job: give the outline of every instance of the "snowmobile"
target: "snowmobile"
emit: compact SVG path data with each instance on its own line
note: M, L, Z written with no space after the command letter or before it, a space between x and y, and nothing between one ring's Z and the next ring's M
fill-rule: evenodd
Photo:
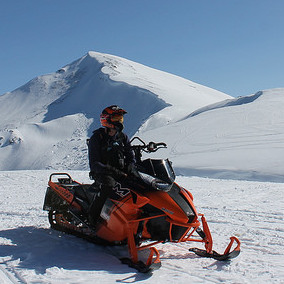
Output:
M133 137L131 143L137 162L137 174L117 183L113 189L113 193L107 200L101 212L100 218L95 229L88 220L88 210L99 192L99 187L96 183L90 184L82 184L72 179L68 173L54 173L50 175L43 208L48 211L48 215L51 228L81 237L98 244L110 247L126 248L127 255L116 254L122 262L136 269L140 272L147 272L160 267L161 263L159 252L154 246L160 243L172 242L176 243L197 242L204 244L205 249L195 248L190 248L189 251L193 252L199 256L212 258L220 261L232 259L240 254L240 242L237 237L231 237L228 245L222 255L213 250L213 242L209 227L203 214L198 214L193 202L193 197L190 192L175 182L175 175L171 162L167 159L142 159L142 152L151 153L155 152L159 149L167 147L165 143L157 143L151 142L147 144L138 137ZM135 140L137 145L132 145Z

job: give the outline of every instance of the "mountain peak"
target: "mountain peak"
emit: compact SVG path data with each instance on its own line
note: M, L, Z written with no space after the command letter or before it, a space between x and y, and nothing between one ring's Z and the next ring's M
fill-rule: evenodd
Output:
M83 161L87 168L85 139L91 135L93 130L99 126L99 115L106 106L114 104L119 105L128 111L125 121L125 131L130 136L134 135L138 130L145 131L152 129L158 129L163 126L172 124L199 108L231 97L225 94L174 75L154 69L132 61L117 56L90 51L87 54L53 73L37 77L12 92L0 97L0 136L2 140L9 141L10 130L22 139L19 143L1 143L0 148L0 169L25 169L62 168L66 167L76 169L82 169L82 162L75 162L72 149L82 149L75 155L77 161ZM2 161L12 161L15 157L21 157L21 163L13 162L6 163ZM64 161L58 161L60 156ZM63 137L57 133L64 133ZM36 154L32 149L37 149ZM28 152L33 151L33 156Z

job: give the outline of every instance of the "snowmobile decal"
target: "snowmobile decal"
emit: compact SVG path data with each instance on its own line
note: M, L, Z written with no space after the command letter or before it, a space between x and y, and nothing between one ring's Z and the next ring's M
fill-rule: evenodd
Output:
M116 194L123 198L124 197L131 192L130 191L128 188L123 188L120 183L117 183L114 188L113 188Z

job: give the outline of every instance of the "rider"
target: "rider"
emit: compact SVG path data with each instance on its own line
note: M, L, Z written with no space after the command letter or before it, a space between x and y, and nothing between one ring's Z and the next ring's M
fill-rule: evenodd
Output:
M127 176L135 171L135 160L128 136L123 131L124 126L123 123L124 116L127 112L118 106L116 105L111 105L103 110L100 116L100 120L102 127L94 131L92 136L89 141L88 145L90 174L90 178L95 180L96 184L100 186L100 191L92 203L89 210L89 218L92 226L95 226L100 216L101 211L106 200L111 195L114 185L119 181L124 180Z

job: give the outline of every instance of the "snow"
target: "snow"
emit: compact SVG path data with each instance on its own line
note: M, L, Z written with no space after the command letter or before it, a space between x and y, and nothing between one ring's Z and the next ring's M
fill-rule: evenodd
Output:
M81 58L53 73L37 77L21 87L0 97L0 283L93 283L99 281L106 283L190 283L284 283L283 245L284 241L283 199L284 181L284 114L284 89L263 90L248 96L235 98L185 79L116 56L94 52L90 52ZM177 175L177 182L192 192L198 212L205 214L213 236L215 250L222 253L233 234L242 242L240 256L230 262L220 262L210 259L200 258L188 251L189 245L168 243L157 245L161 255L162 267L150 275L141 274L121 263L106 249L83 240L50 229L46 213L42 209L48 178L52 172L67 171L78 181L88 183L88 161L86 140L99 125L99 115L103 108L116 103L128 111L125 120L125 131L130 137L138 136L146 141L165 142L169 147L152 154L152 158L170 158Z
M0 171L1 186L0 188L1 202L0 245L0 283L96 283L101 281L105 283L130 283L134 282L149 283L256 283L283 283L284 277L283 249L284 237L284 206L283 199L284 183L279 183L214 179L195 177L177 177L178 183L192 192L198 212L205 214L212 233L214 244L213 249L222 253L229 241L229 236L236 235L241 241L241 254L230 262L219 262L211 259L201 258L189 252L188 247L200 246L196 244L175 244L171 243L161 244L157 246L161 254L162 267L149 275L140 274L133 269L120 263L108 250L73 236L67 235L50 229L46 212L42 210L43 201L50 170L34 171L28 171ZM70 171L72 177L78 181L88 182L88 171Z

